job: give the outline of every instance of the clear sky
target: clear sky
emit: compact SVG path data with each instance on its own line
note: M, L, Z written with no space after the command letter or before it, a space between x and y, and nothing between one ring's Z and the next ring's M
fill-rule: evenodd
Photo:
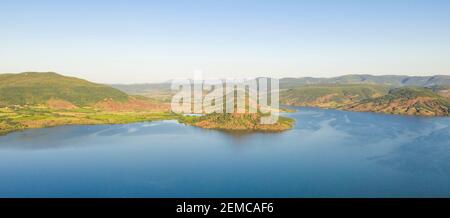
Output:
M380 74L429 75L439 74L450 75L450 1L446 0L352 0L305 1L297 0L218 0L105 1L82 0L74 1L41 1L0 0L0 72L5 73L28 71L53 71L105 83L132 83L157 82L180 77L191 77L194 70L202 70L207 77L250 77L254 76L297 77L307 76L326 77L355 73Z

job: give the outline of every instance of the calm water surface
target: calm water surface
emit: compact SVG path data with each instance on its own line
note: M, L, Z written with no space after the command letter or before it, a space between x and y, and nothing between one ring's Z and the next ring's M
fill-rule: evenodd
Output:
M450 197L450 118L428 118L361 113L305 108L299 108L298 112L287 115L298 120L295 129L283 133L273 134L232 135L222 132L181 125L174 121L151 122L122 125L66 126L17 132L0 137L0 197Z

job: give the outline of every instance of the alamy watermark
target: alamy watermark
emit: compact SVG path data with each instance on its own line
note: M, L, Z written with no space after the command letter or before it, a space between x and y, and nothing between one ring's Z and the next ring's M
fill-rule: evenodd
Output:
M171 106L172 111L176 113L191 114L229 113L260 113L261 117L260 124L273 124L277 122L279 117L279 80L274 78L269 78L263 77L259 78L239 79L203 79L202 73L196 73L193 79L177 79L172 81L171 86L171 90L178 92L172 97Z

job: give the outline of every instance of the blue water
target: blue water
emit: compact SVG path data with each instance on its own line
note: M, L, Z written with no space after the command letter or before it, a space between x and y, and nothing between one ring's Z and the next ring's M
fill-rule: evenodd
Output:
M297 120L295 128L285 133L238 135L186 126L173 121L151 122L122 125L67 126L22 131L0 137L0 197L450 197L450 118L430 118L361 113L305 108L299 108L298 112L287 115Z

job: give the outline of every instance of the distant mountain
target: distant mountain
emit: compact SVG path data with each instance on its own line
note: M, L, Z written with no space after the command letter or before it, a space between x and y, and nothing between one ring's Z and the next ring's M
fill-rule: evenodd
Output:
M388 75L379 76L360 74L362 75L346 75L337 77L329 78L314 78L310 77L294 78L284 78L280 79L280 88L290 88L298 86L306 85L321 84L375 84L393 86L401 87L402 86L412 86L429 87L439 85L450 85L450 75L423 76L410 76Z
M78 106L82 106L91 105L105 99L111 99L115 101L127 101L129 96L126 93L105 85L93 83L79 78L63 76L52 72L43 73L31 72L24 72L26 73L12 74L0 74L0 105L28 105L45 104L50 100L55 100L65 101Z
M155 102L162 103L168 103L170 102L172 97L176 92L170 90L171 84L168 82L164 83L159 83L129 84L115 84L109 85L112 87L131 95L141 95L146 97L150 99Z
M356 103L344 106L342 109L355 111L374 112L379 112L393 114L421 115L432 116L450 116L450 100L434 92L430 89L418 87L405 87L403 88L397 88L393 89L386 95L376 98L365 99Z
M364 74L355 74L353 75L346 75L337 77L327 78L302 77L296 78L280 78L280 89L288 89L307 85L330 84L375 84L395 87L410 86L430 87L435 86L450 86L450 75L422 76L412 76L390 75L377 76ZM156 93L170 93L170 82L163 83L130 84L112 84L111 86L129 94L141 94L146 95Z
M170 91L170 83L166 82L167 83L153 83L133 84L111 84L110 86L117 89L130 94L139 94L153 92Z

